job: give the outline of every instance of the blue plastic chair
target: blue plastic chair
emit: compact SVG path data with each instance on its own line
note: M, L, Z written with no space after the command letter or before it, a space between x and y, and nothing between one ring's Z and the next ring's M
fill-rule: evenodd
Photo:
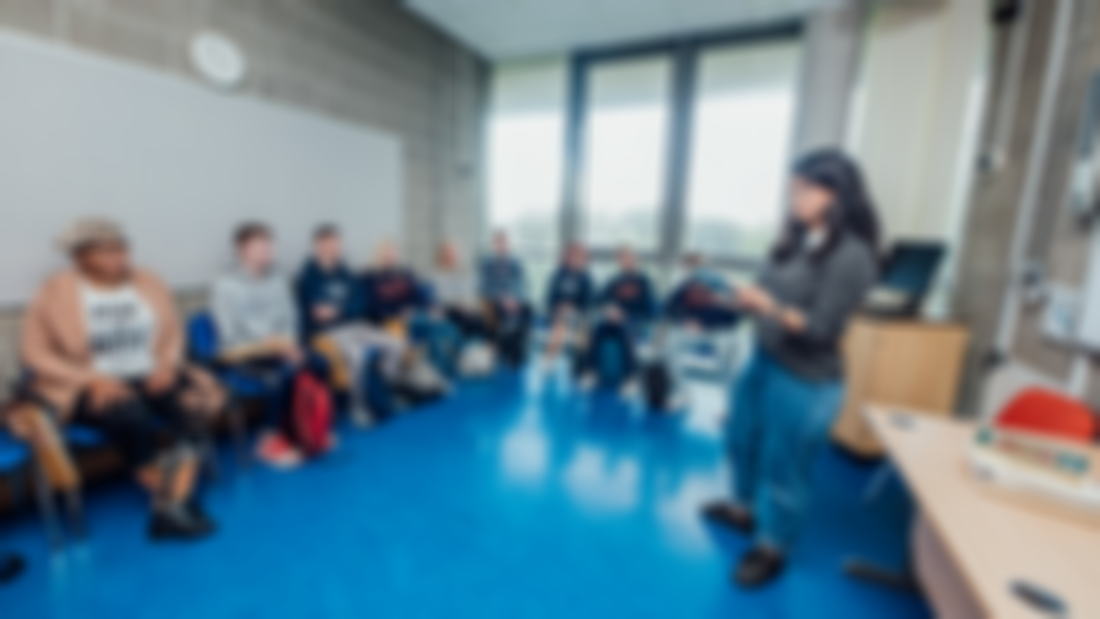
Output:
M78 423L70 423L63 429L62 434L67 444L71 447L79 449L94 449L106 445L106 441L98 431L92 428L83 426ZM32 370L23 367L17 387L17 391L23 394L24 399L35 403L40 406L46 406L45 402L35 396L30 388L34 375Z
M9 437L6 433L0 432L0 475L5 475L17 472L29 461L29 450L22 444Z
M273 395L271 384L260 378L235 369L220 362L218 358L219 346L219 336L216 324L211 314L204 311L195 314L188 320L187 327L189 354L191 360L211 371L228 391L233 402L229 409L228 419L237 444L238 460L243 464L248 462L248 441L243 407L239 405L239 401L266 399Z

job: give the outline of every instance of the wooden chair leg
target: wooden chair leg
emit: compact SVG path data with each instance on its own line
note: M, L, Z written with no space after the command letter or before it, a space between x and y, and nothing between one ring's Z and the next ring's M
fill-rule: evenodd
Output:
M46 475L38 463L33 463L30 467L30 472L38 505L38 511L47 533L47 537L53 550L58 552L65 547L65 533L59 523L53 493Z
M237 455L238 465L245 469L251 462L249 454L247 422L245 409L241 401L234 399L230 404L228 408L229 414L228 421L235 444Z
M82 541L86 540L88 536L87 522L86 515L84 511L82 494L79 488L64 493L63 495L70 529L76 539Z

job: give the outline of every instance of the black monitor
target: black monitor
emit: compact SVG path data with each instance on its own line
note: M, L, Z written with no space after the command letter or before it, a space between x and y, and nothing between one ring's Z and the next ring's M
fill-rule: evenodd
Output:
M883 265L881 277L867 305L867 311L876 315L903 318L910 318L918 315L925 299L934 285L939 268L946 254L946 248L943 243L930 241L899 241L893 245Z

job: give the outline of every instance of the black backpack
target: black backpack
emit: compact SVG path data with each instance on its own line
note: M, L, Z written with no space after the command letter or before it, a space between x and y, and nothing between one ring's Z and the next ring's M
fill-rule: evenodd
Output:
M646 404L650 410L661 412L669 412L675 388L674 378L668 364L661 359L648 365L643 372L643 391Z

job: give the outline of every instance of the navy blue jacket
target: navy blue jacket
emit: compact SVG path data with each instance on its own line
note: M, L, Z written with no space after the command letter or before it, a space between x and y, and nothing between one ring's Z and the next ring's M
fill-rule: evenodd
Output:
M560 306L569 305L579 311L585 311L590 307L594 299L594 285L591 277L587 270L574 270L564 266L559 266L548 284L546 305L549 312L553 314Z
M656 316L657 304L653 286L648 276L641 272L628 272L617 274L605 287L600 298L601 305L614 305L620 308L629 322L634 323L643 323L651 321Z
M723 328L735 326L739 319L739 313L730 307L726 301L733 296L733 289L719 276L705 272L690 274L670 296L666 306L666 313L674 319L695 321L707 328Z
M364 315L369 321L381 324L398 317L407 312L424 308L427 301L424 288L411 270L403 268L392 268L390 269L374 269L364 272L361 278L365 309Z
M324 330L359 318L363 311L363 297L359 282L353 273L345 264L341 263L331 270L326 270L314 259L310 259L304 265L297 279L296 289L304 335L312 336ZM313 315L313 310L320 305L334 306L338 315L330 321L324 323L317 321Z

